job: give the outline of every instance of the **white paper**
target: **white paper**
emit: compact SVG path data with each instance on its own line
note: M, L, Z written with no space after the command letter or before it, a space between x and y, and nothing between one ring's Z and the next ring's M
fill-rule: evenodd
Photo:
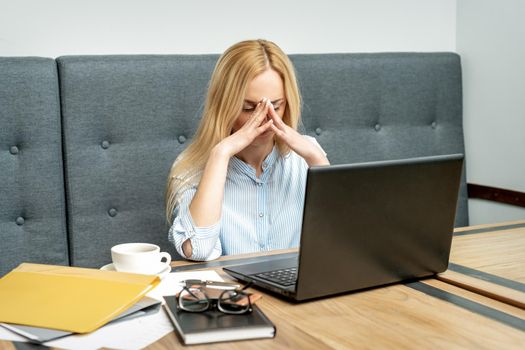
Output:
M0 339L3 340L12 341L25 342L29 341L25 338L3 327L0 327Z
M104 347L115 349L141 349L163 337L170 332L174 331L172 324L162 307L159 312L155 314L136 318L114 324L107 325L91 333L84 335L76 335L68 336L64 338L44 343L45 346L67 349L89 350ZM182 289L183 285L181 281L188 279L198 279L203 280L224 281L215 271L191 271L189 272L181 272L171 273L166 276L157 287L147 294L147 296L163 301L162 296L169 295L174 295ZM26 343L27 339L16 334L0 326L0 339L12 341L22 341Z
M85 350L98 349L102 347L116 349L142 349L175 329L172 325L166 315L164 310L160 309L156 314L149 315L118 323L105 326L92 333L81 335L75 335L44 343L45 346L67 349Z
M205 271L199 271L181 272L171 273L167 275L157 287L147 294L147 296L154 298L158 300L163 301L162 296L173 295L177 294L181 290L184 285L181 281L192 279L208 280L219 281L224 281L215 271L207 270Z

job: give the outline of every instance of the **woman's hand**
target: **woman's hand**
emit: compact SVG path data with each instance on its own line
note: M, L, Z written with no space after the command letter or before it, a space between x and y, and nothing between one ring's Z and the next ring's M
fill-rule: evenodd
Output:
M295 130L283 122L281 118L274 109L272 103L268 103L268 113L273 123L271 127L277 137L284 142L296 153L305 159L309 166L320 165L329 165L329 162L322 150Z
M256 137L267 131L273 125L274 121L268 118L267 117L271 103L266 97L260 102L258 103L254 111L250 117L242 127L219 143L217 147L229 157L231 157L240 152L252 143Z

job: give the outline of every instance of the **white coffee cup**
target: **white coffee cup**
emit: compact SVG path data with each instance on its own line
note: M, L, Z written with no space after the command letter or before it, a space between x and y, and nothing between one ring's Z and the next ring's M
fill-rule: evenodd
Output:
M124 243L112 247L111 250L113 265L117 271L146 274L155 274L159 273L169 266L171 262L171 257L169 253L165 252L160 252L160 247L154 244L146 243Z

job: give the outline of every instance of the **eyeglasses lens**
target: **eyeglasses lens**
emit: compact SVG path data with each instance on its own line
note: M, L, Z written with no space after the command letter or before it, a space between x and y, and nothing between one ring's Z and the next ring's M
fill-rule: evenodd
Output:
M243 313L247 312L250 308L250 303L248 295L242 292L234 291L224 291L221 295L218 302L218 306L221 311L226 313L237 314Z
M187 311L194 312L200 312L208 309L209 305L209 301L203 291L198 288L190 288L182 290L179 296L179 304L181 308Z

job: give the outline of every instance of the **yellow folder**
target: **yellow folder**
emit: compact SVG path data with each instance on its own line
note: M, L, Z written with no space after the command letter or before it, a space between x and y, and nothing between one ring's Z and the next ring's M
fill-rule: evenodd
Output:
M102 326L137 302L160 282L159 276L151 275L146 275L73 267L23 263L0 279L0 322L20 324L62 330L80 333L88 333Z

